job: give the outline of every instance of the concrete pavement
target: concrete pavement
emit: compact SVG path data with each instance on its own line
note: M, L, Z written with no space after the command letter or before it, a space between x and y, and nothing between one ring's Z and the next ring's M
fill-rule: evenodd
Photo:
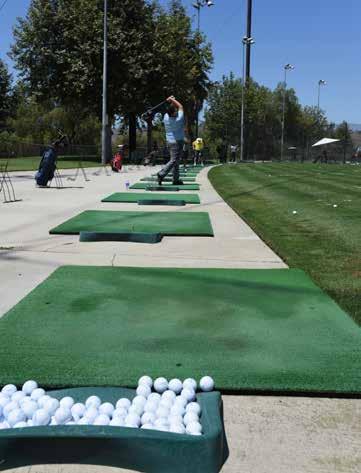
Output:
M152 245L129 243L80 243L77 236L48 234L49 229L86 209L175 211L174 207L158 206L141 207L136 204L100 203L101 198L114 192L125 190L125 182L136 183L139 178L154 172L158 168L133 168L124 173L94 176L94 170L87 169L91 182L85 182L80 175L76 182L67 180L75 171L62 172L66 189L36 189L32 177L34 173L12 173L17 196L23 201L12 204L0 204L1 225L0 240L0 317L59 266L64 264L85 265L251 268L285 268L286 266L222 200L214 190L207 179L207 170L203 170L196 180L201 184L201 205L188 205L176 211L208 211L214 228L215 238L185 237L164 238L160 244ZM359 450L361 407L359 400L353 400L260 396L224 396L226 429L230 450L230 457L223 469L222 473L305 473L361 472L361 461ZM73 473L126 472L115 468L67 465L25 467L14 471L26 473Z

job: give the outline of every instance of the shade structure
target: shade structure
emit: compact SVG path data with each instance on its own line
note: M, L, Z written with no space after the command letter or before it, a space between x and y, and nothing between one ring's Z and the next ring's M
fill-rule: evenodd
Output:
M312 145L312 147L316 147L325 145L340 141L339 139L325 138L324 138L320 140L319 141Z

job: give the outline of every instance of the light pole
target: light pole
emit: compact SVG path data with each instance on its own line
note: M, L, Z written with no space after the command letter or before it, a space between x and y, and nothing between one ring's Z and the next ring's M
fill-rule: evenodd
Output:
M321 86L325 86L327 84L325 80L320 79L318 82L318 103L317 108L318 106L318 111L320 111L320 94Z
M242 60L242 87L241 110L241 130L240 157L240 161L243 161L244 157L244 122L245 100L246 74L246 70L245 51L247 46L247 53L250 49L251 45L255 44L254 38L245 36L242 40L243 47L242 52L243 59Z
M201 8L206 6L209 7L213 6L214 4L212 0L196 0L194 4L193 2L193 6L197 11L197 29L198 35L200 32L200 16ZM198 102L197 100L196 107L196 137L198 137L199 117Z
M107 137L108 118L107 111L107 23L108 7L107 0L104 0L104 26L103 49L103 79L102 102L102 152L101 157L103 166L107 163L108 154Z
M287 72L294 69L294 66L290 64L286 64L284 67L284 87L283 94L282 115L282 121L281 142L281 161L283 160L284 140L285 119L285 107L286 97L287 77Z

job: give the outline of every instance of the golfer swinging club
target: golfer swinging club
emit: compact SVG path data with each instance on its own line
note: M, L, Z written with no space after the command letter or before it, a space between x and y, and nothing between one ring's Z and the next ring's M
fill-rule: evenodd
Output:
M182 104L176 100L174 96L169 96L167 102L169 103L167 112L164 116L164 122L167 144L170 151L170 161L161 169L157 175L159 185L162 185L162 181L169 172L173 169L173 185L182 185L183 183L179 178L179 164L182 156L184 140L184 113Z

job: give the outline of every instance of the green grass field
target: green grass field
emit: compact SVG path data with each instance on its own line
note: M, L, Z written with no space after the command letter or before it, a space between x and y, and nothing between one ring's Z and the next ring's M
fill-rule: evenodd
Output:
M299 164L271 164L227 165L214 168L209 172L209 177L216 190L225 200L290 267L304 269L319 286L323 289L361 325L361 214L360 209L361 187L361 168L352 166Z
M13 158L9 160L8 171L30 171L37 170L41 159L40 155L39 157ZM78 167L78 161L75 159L59 158L57 163L58 169L70 169ZM85 167L100 167L100 157L97 162L93 157L91 158L84 158L82 161L82 165ZM6 159L0 159L0 166L6 163Z

